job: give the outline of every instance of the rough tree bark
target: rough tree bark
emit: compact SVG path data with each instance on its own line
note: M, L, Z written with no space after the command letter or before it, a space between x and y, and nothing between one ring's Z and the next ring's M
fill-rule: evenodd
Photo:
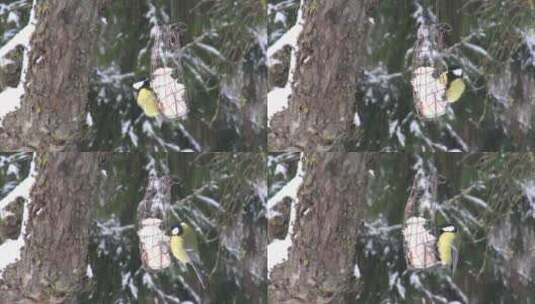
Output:
M0 128L0 150L6 151L25 150L73 150L82 137L88 99L89 79L94 57L99 12L107 0L83 1L61 0L38 1L36 9L37 22L36 29L31 39L31 49L25 92L20 109L7 115L3 121L3 128Z
M7 268L4 274L4 280L0 286L1 292L0 303L76 303L75 296L83 287L86 274L89 237L89 227L93 208L98 199L97 186L100 164L104 156L100 153L52 153L40 154L37 159L38 174L30 196L29 216L25 238L25 245L22 251L21 260Z
M268 135L268 145L271 150L287 150L291 148L301 150L331 150L340 144L351 130L354 112L354 102L359 72L365 63L368 26L367 12L375 1L371 0L359 1L337 0L315 0L305 2L303 13L305 20L304 28L298 40L299 49L292 96L289 101L288 109L275 114L271 121L271 129Z
M273 268L271 275L271 281L268 291L269 303L351 303L359 292L358 285L353 277L353 270L357 257L357 250L356 246L360 224L365 218L367 210L366 198L367 188L367 168L370 156L363 153L333 153L310 153L304 167L306 174L303 185L299 191L296 222L294 227L293 244L290 249L288 261Z

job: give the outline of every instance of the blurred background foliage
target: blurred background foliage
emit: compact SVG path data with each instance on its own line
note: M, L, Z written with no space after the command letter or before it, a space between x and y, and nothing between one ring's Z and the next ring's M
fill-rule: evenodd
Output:
M368 198L370 208L370 217L364 228L365 233L359 245L361 253L358 260L362 273L361 283L363 292L357 303L367 303L372 300L378 303L412 303L424 297L428 303L501 303L531 303L535 288L535 260L533 254L535 238L535 153L477 153L473 154L439 153L422 155L400 154L380 154L371 170ZM458 227L460 238L460 261L454 277L441 268L422 271L410 271L406 269L402 243L401 230L404 208L415 172L424 164L436 169L439 175L435 229L451 223Z
M91 97L91 118L93 126L88 133L87 150L129 150L140 149L152 151L179 150L224 151L258 151L264 146L265 102L261 95L265 72L265 13L254 0L240 1L199 1L136 0L132 1L113 1L102 19L97 66ZM180 123L168 123L161 126L153 120L145 118L135 103L131 84L150 75L150 32L156 24L180 23L183 29L181 37L183 47L179 58L184 69L184 77L190 100L190 113L187 120Z
M158 298L159 303L179 303L186 300L197 302L194 293L208 303L229 303L252 302L267 303L265 288L265 241L266 237L264 204L265 196L264 160L262 155L252 153L240 154L222 153L210 154L164 154L157 160L148 160L140 154L115 154L101 192L106 200L100 202L100 207L97 212L90 259L95 278L95 287L87 295L82 303L102 303L112 296L115 303L156 303L154 298ZM141 268L135 225L135 209L143 196L147 173L157 171L173 176L176 184L173 188L173 214L168 220L171 224L184 220L203 233L199 235L201 258L205 267L204 271L209 274L208 289L201 291L195 289L197 277L192 273L181 273L176 266L160 273L147 272ZM132 163L148 165L133 168Z
M267 237L265 211L267 183L265 179L265 156L258 153L159 153L156 158L137 153L113 153L102 172L98 199L91 231L87 285L79 298L79 303L185 303L189 301L193 303L213 303L267 303L266 276L266 243ZM183 220L197 229L199 238L200 255L208 280L206 289L200 289L195 275L191 270L183 270L176 263L162 272L148 272L142 268L140 259L136 212L138 204L143 197L149 173L172 176L174 183L172 190L172 211L165 220L169 226ZM16 186L26 176L31 160L31 153L0 154L0 199Z
M533 45L535 22L535 7L525 0L499 1L476 0L472 1L404 1L394 2L380 2L370 22L374 22L370 33L368 46L369 60L358 96L357 108L362 122L358 139L351 150L369 150L398 151L402 150L433 151L524 151L534 146L535 91L529 89L535 82L535 71ZM412 103L409 68L410 62L408 56L416 40L416 11L417 5L431 10L438 18L438 22L448 24L451 30L445 34L442 54L449 66L458 65L465 70L468 88L462 99L452 106L449 114L435 122L423 122L415 116Z

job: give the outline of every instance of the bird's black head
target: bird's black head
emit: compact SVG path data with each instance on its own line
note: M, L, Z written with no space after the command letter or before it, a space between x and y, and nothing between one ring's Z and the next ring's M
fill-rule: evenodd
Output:
M176 236L178 236L182 234L183 233L183 229L181 225L180 224L176 224L171 227L171 235Z
M464 76L464 72L462 68L458 66L450 66L448 70L448 79L454 80L455 79L461 78Z
M451 224L447 224L449 225L446 225L442 227L441 228L441 232L451 232L456 233L457 231L457 227Z

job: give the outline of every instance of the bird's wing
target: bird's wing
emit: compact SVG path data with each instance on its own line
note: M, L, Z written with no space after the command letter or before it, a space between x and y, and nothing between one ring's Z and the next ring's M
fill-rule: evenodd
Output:
M184 247L190 256L195 256L199 254L198 243L198 241L196 233L193 229L193 228L188 225L185 225L183 239L184 237Z
M185 264L190 263L191 263L191 259L184 245L184 239L180 237L175 236L171 238L171 245L170 243L171 250L174 256L180 261Z
M139 93L137 100L138 105L142 108L145 114L146 115L150 117L154 117L158 116L159 112L157 101L157 100L153 92L149 90L141 90Z
M447 92L447 98L448 102L453 103L459 100L466 88L465 82L460 79L456 79L450 84L450 88Z

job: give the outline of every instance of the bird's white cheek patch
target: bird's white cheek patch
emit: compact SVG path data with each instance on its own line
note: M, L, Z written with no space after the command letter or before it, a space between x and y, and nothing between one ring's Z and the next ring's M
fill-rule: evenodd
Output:
M143 81L141 81L139 82L135 83L131 86L135 89L138 90L142 87L143 83Z

